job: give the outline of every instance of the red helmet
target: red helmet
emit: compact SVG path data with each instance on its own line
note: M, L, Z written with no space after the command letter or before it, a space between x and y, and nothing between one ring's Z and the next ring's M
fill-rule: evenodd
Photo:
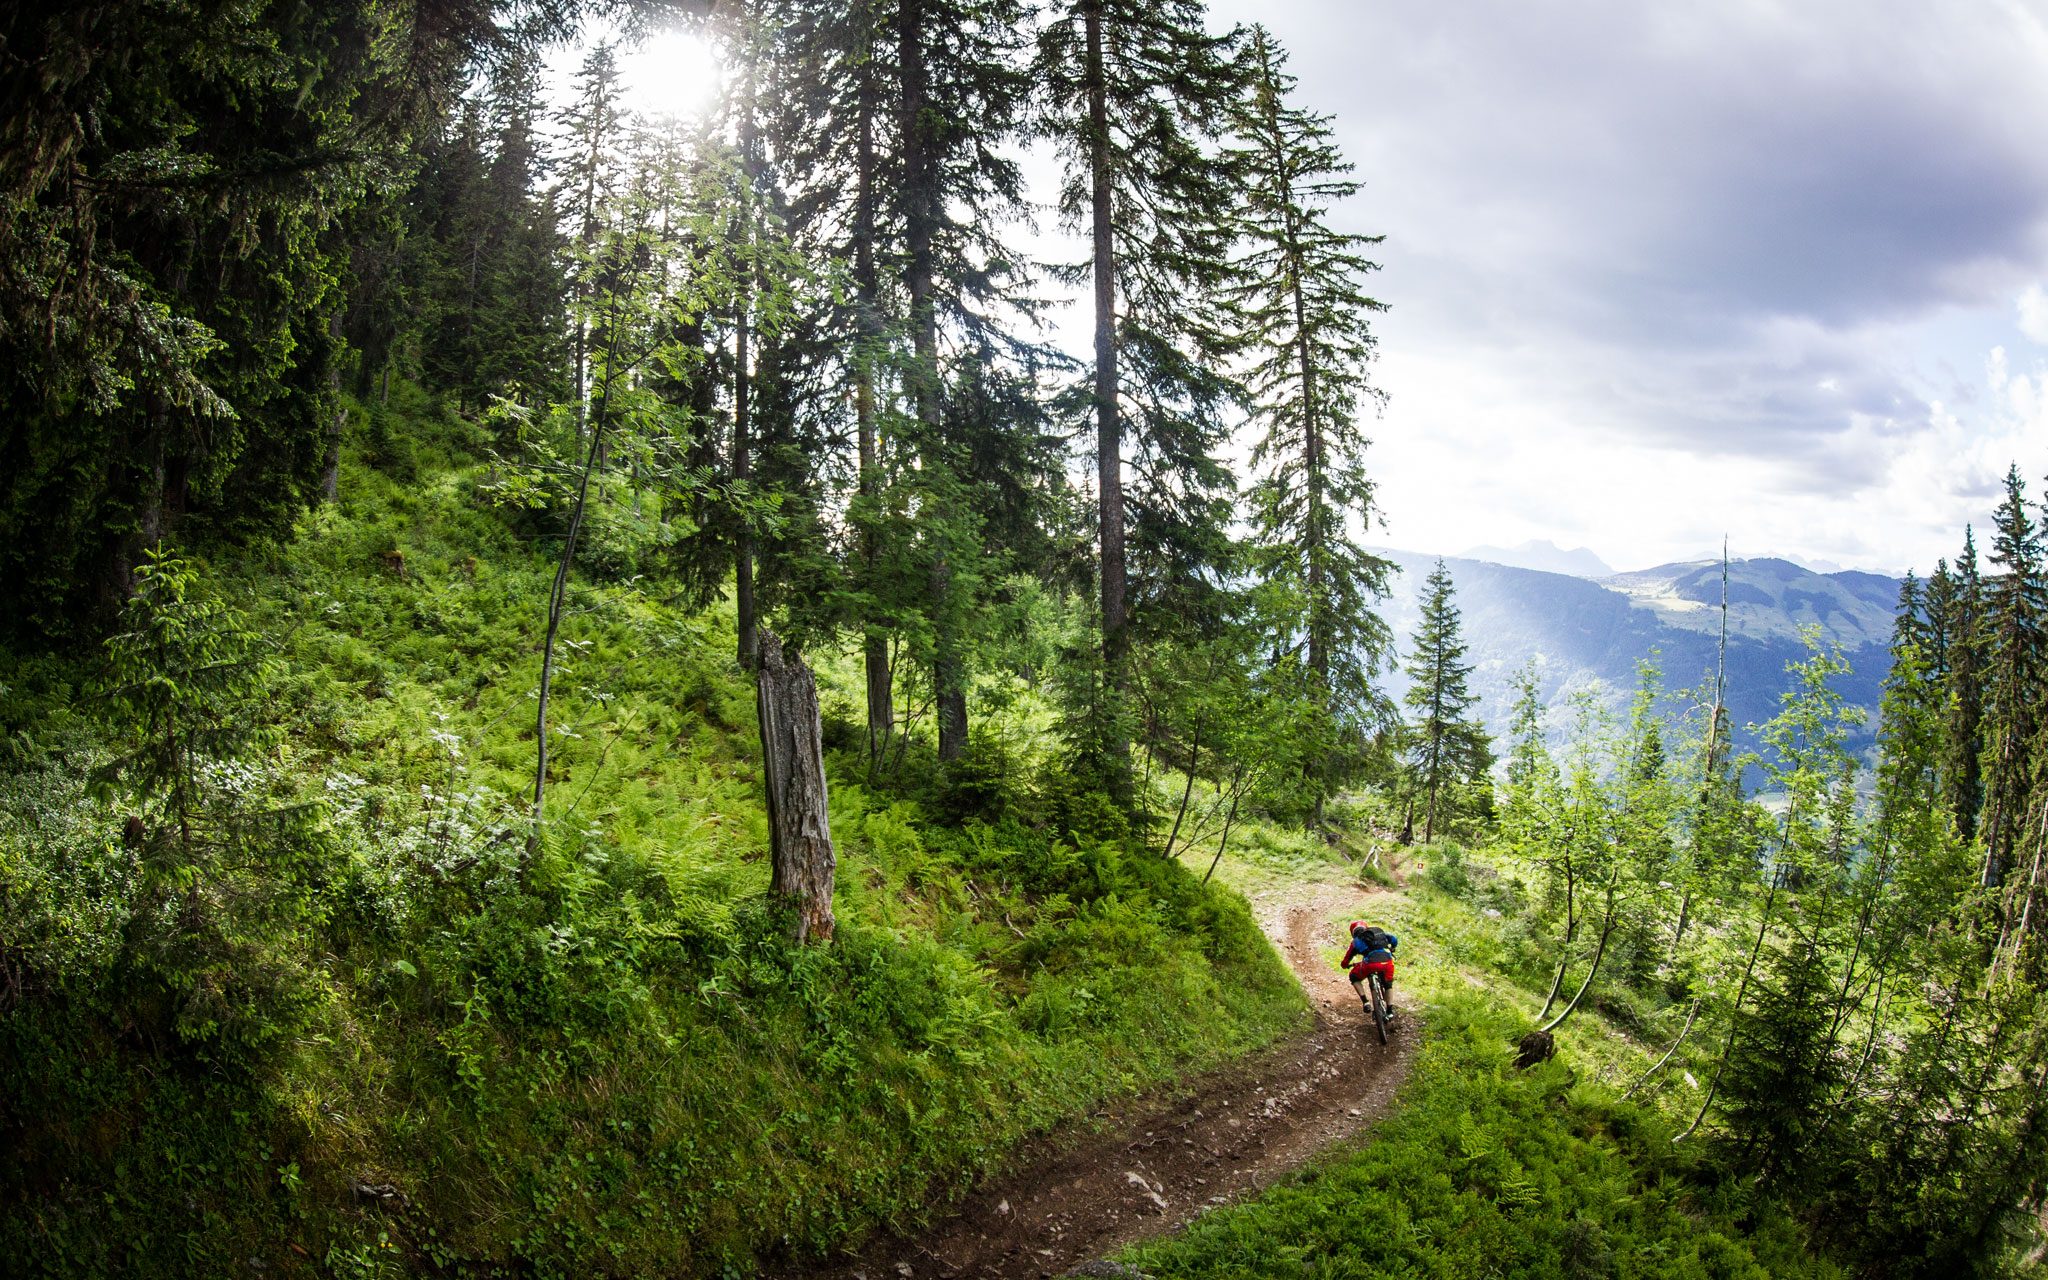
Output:
M1365 921L1353 920L1349 926L1349 932L1355 935L1365 930L1368 927Z

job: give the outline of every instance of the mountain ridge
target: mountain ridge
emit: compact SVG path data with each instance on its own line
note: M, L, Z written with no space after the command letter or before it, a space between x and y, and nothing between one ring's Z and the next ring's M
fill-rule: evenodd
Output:
M1675 563L1594 578L1445 555L1462 613L1478 716L1499 742L1507 736L1519 670L1533 658L1554 737L1563 733L1571 717L1567 704L1584 693L1613 713L1624 710L1637 682L1638 663L1654 657L1662 672L1664 718L1674 723L1685 718L1693 704L1678 694L1713 676L1720 639L1721 564L1718 560ZM1885 672L1898 580L1857 570L1820 574L1776 556L1729 561L1726 697L1740 746L1756 745L1750 728L1771 718L1790 682L1787 667L1807 656L1807 633L1840 649L1851 670L1837 680L1846 705L1866 711L1866 722L1851 735L1850 747L1862 751L1874 743L1876 709ZM1402 550L1383 552L1402 572L1384 611L1404 657L1419 617L1418 588L1439 556ZM1389 692L1398 699L1408 682L1398 667L1388 673Z

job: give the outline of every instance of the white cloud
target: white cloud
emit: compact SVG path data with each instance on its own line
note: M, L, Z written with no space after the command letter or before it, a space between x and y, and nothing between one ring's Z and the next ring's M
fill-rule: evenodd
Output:
M1873 569L1924 568L1959 545L1962 523L1988 518L1999 478L2016 458L2034 486L2048 467L2048 381L2019 335L2048 346L2048 265L2048 153L2022 122L2048 113L2048 35L2030 5L2002 1L1959 11L1927 0L1752 0L1735 6L1635 6L1616 0L1568 0L1534 8L1504 0L1393 8L1314 0L1277 6L1217 0L1222 16L1266 22L1293 52L1305 104L1331 113L1367 187L1343 217L1358 230L1384 233L1380 380L1392 397L1370 458L1396 545L1427 551L1538 538L1588 546L1619 568L1697 555L1729 532L1739 553L1792 555Z
M2023 334L2036 344L2048 346L2048 294L2038 282L2028 286L2018 299L2018 326Z

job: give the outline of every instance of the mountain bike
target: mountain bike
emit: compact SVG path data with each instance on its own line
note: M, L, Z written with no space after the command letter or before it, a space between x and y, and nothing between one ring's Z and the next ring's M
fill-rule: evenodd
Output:
M1366 976L1366 985L1369 999L1366 1005L1366 1011L1371 1019L1381 1044L1386 1044L1392 1019L1390 1002L1384 981L1377 971L1369 970Z

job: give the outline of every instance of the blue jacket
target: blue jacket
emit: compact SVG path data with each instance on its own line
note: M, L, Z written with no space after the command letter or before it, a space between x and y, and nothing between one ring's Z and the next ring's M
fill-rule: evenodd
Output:
M1339 967L1348 966L1352 963L1354 956L1367 963L1375 963L1393 959L1393 952L1398 946L1398 936L1387 933L1387 946L1368 951L1360 938L1354 936Z

